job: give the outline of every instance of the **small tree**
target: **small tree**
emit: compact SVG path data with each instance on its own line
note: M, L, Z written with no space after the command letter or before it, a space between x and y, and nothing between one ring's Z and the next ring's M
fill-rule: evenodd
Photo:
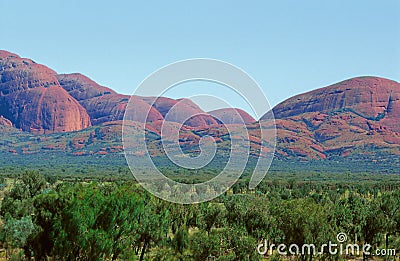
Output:
M30 257L30 251L26 248L28 239L35 231L35 227L30 217L23 217L20 219L15 219L9 216L8 216L5 222L5 224L2 230L3 237L5 242L6 248L11 248L7 250L11 250L13 248L17 248L24 249L26 257Z

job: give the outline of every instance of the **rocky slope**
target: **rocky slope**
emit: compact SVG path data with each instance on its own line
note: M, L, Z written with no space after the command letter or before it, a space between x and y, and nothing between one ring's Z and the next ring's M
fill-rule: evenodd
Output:
M310 112L332 113L335 112L350 112L368 121L373 121L394 131L400 131L400 123L399 119L400 111L400 84L394 81L377 77L357 77L303 94L295 96L277 105L273 110L276 119L283 119Z
M93 124L95 125L111 121L122 120L124 116L125 110L130 97L127 95L118 94L109 88L102 86L85 76L80 74L62 74L57 76L58 79L62 87L82 105L87 111ZM132 121L144 121L143 116L149 109L151 111L147 120L151 122L164 119L163 117L156 109L150 108L150 106L139 97L132 97L135 111L132 114Z
M400 84L394 81L377 77L357 77L303 94L295 96L277 105L273 110L275 115L278 137L278 149L281 155L309 158L325 158L333 155L346 156L354 154L366 154L378 150L400 155Z
M243 124L241 123L249 124L255 122L256 120L246 112L240 109L234 108L226 108L222 109L215 110L208 112L208 113L216 118L220 122L226 124Z
M191 127L201 127L219 124L217 120L203 111L190 100L182 99L159 98L153 102L154 98L123 95L117 93L111 89L100 85L80 73L58 75L52 70L29 59L22 58L15 54L0 50L0 114L11 121L14 126L23 130L35 133L67 132L79 130L89 127L91 124L96 125L112 121L118 121L123 119L127 104L130 98L133 104L130 120L153 123L155 129L160 126L160 121L166 120L179 123ZM145 120L145 113L149 111L149 116Z
M40 65L29 59L22 58L14 54L4 51L0 51L0 114L11 121L16 127L26 131L37 133L66 132L80 130L91 125L90 119L84 108L59 85L55 72L45 66Z
M180 123L192 127L202 127L212 125L216 125L220 123L217 120L205 112L197 105L192 101L188 99L179 99L175 100L170 98L162 97L154 98L156 97L143 97L141 98L154 108L159 111L164 118L169 121Z
M60 151L78 155L122 153L121 130L122 121L130 96L119 94L109 88L102 86L82 74L64 74L58 75L50 69L33 61L5 51L0 51L0 125L3 141L2 150L18 154L24 154L54 151ZM400 155L400 83L379 77L358 77L295 96L279 104L273 109L276 119L277 139L276 156L281 158L324 159L334 156L371 155ZM189 99L180 99L176 100L164 97L159 98L134 96L131 117L132 130L138 129L138 122L147 122L146 127L149 135L150 153L157 156L163 155L160 141L161 127L165 120L172 123L163 135L168 139L168 133L176 129L180 131L179 142L186 152L198 153L198 143L202 136L211 135L222 150L227 152L230 144L230 139L248 139L251 145L251 153L255 156L264 152L259 150L261 142L258 125L250 115L240 109L222 109L206 113ZM236 136L230 137L222 123L236 125L243 120L247 125L249 137ZM263 117L263 125L273 124ZM146 111L150 111L148 119L144 118Z

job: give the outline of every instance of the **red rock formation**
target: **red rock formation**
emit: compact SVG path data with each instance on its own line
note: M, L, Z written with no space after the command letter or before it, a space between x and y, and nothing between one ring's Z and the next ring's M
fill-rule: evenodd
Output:
M364 119L379 122L394 131L400 131L400 123L399 119L400 111L400 83L387 79L376 77L359 77L343 81L333 85L295 96L277 105L273 110L276 118L279 119L287 118L309 112L322 112L327 113L348 111L353 113Z
M209 112L209 114L213 116L223 123L226 124L239 124L244 122L245 124L249 124L255 122L256 120L246 112L240 109L234 108L223 108L225 109L220 109Z
M91 125L89 117L84 108L60 86L56 76L56 73L45 66L40 65L29 59L21 58L14 54L4 51L0 51L0 114L11 120L16 127L28 131L40 133L63 132L80 130Z
M195 103L188 99L179 99L175 100L170 98L162 97L157 98L153 97L142 97L142 99L151 105L161 113L164 118L167 116L166 120L180 123L184 123L185 125L193 127L197 127L213 125L219 124L219 122L211 116L207 114L196 105Z
M400 126L400 84L391 80L375 77L358 77L335 84L303 94L295 96L281 103L273 109L275 114L278 138L278 152L282 151L289 155L316 158L323 158L328 155L338 155L345 156L370 150L384 150L393 153L398 153L400 146L399 138Z
M61 86L72 96L78 101L85 100L109 94L116 94L116 92L109 88L100 85L95 82L89 78L81 74L77 73L71 74L60 74L56 76Z
M87 111L90 116L92 123L95 125L110 121L115 121L123 119L126 107L128 102L131 97L127 95L118 94L106 87L101 86L87 77L80 74L63 74L57 76L61 86L82 105ZM135 96L132 99L132 111L128 114L131 116L129 120L144 122L145 120L146 111L150 111L146 121L151 122L163 119L163 116L155 109L151 107L139 97Z
M70 74L58 75L48 68L33 61L5 51L0 51L0 126L14 127L29 131L39 133L63 132L80 130L94 124L101 124L100 128L104 149L99 151L89 148L90 132L77 132L77 143L73 142L73 149L82 154L103 154L120 152L120 148L107 144L114 142L122 128L122 121L129 99L131 99L129 125L134 133L140 126L139 122L147 121L146 127L153 135L160 135L161 127L166 120L173 122L163 134L168 139L168 131L180 130L180 143L187 150L197 151L199 137L210 134L222 148L228 147L227 130L212 114L226 124L236 124L242 121L229 109L222 109L206 113L189 99L178 99L130 96L119 94L108 88L100 85L80 74ZM277 155L284 157L289 156L307 158L323 159L332 155L349 156L355 153L368 153L372 155L376 151L383 151L398 155L400 151L400 84L393 81L376 77L359 77L290 98L274 108L277 132ZM261 141L259 133L259 126L252 117L242 110L236 110L247 125L249 136L244 138L249 139L253 156L259 154L259 145ZM43 146L43 150L65 150L69 148L66 143L60 143L51 136L41 136L48 139ZM151 155L162 155L158 139L154 139L151 146L158 150ZM23 147L22 153L34 153L33 147ZM18 132L23 137L23 132L12 128L2 128ZM100 142L92 133L91 142ZM25 146L26 139L21 139L21 144ZM146 111L150 112L146 120ZM13 152L12 147L6 149ZM238 139L242 136L233 136Z

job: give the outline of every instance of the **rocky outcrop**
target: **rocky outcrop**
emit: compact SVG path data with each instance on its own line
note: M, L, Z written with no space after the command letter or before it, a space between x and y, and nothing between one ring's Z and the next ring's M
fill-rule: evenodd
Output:
M179 99L175 100L170 98L162 97L154 98L156 97L142 97L142 99L159 111L164 118L169 121L180 123L192 127L201 127L205 126L216 125L220 123L214 118L206 113L197 105L192 101L188 99Z
M246 112L240 109L234 108L222 108L224 109L220 109L209 112L209 114L213 116L219 121L224 124L239 124L243 123L248 124L255 122L256 120Z
M116 94L116 92L109 88L100 85L95 82L86 76L79 73L75 73L71 74L60 74L56 76L61 86L72 96L78 101L85 100L106 95L111 94Z
M93 124L95 125L111 121L123 120L126 107L131 97L131 96L119 94L108 88L100 85L87 77L80 74L62 74L57 76L58 79L62 87L82 105L87 111ZM147 103L137 96L133 96L131 102L133 106L131 111L129 120L144 122L147 111L150 111L147 120L149 122L157 121L163 119L163 116L157 110L153 108Z
M287 118L309 112L335 113L336 112L350 112L366 120L377 122L395 131L400 131L400 123L399 119L400 111L400 83L387 79L376 77L356 77L358 78L349 79L333 85L295 96L277 105L273 110L276 118L281 119Z
M50 69L33 61L5 51L0 51L0 126L3 131L9 130L23 134L19 129L35 133L69 132L83 129L93 124L95 129L101 131L101 135L85 131L67 135L84 135L72 142L75 155L120 153L120 143L107 146L108 142L119 142L124 115L130 99L129 114L130 126L133 132L141 126L138 122L147 122L146 129L154 139L152 145L157 151L151 155L162 155L159 145L159 138L163 124L167 121L171 122L163 132L167 139L170 131L179 130L180 145L187 151L198 152L198 141L205 135L212 136L220 148L227 150L228 139L246 139L250 142L252 155L267 153L269 151L259 151L261 142L259 125L254 118L242 110L233 108L216 110L207 113L189 99L179 99L131 96L119 94L109 88L100 85L82 74L66 74L58 75ZM400 83L377 77L358 77L293 97L279 104L273 109L276 120L277 137L276 156L285 158L289 157L323 159L333 156L347 156L355 154L382 155L400 155ZM228 129L222 124L230 124L233 129L243 121L247 124L248 137L234 135L229 138ZM46 150L69 150L71 146L59 143L54 136L45 136L49 138L42 148ZM25 148L26 139L22 137L19 152L33 153L38 147ZM92 144L100 141L104 143L101 151L93 151ZM266 124L275 124L264 116L261 120ZM272 141L264 141L270 144L269 149L273 147ZM110 139L102 140L108 134Z
M54 71L29 59L21 58L17 55L4 51L0 51L0 114L7 118L17 127L25 131L29 131L39 133L66 132L80 130L91 125L89 116L81 105L61 87Z
M357 77L306 93L295 96L277 105L273 110L276 118L277 134L277 152L285 157L290 156L308 158L325 158L333 155L346 156L361 153L375 154L379 151L391 154L399 154L400 144L400 84L394 81L377 77ZM261 120L266 120L264 116Z
M139 97L135 96L131 97L127 95L117 94L110 94L86 100L81 101L82 106L86 108L88 112L91 117L93 124L98 124L110 121L122 120L128 103L131 98L131 110L129 114L128 120L143 122L152 122L164 119L163 118L162 115L155 109L151 107ZM146 119L146 112L150 112L149 113Z

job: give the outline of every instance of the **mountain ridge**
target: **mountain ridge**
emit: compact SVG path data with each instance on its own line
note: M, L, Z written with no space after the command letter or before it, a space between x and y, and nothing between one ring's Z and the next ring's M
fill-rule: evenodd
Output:
M132 99L133 106L131 115L132 127L136 126L134 122L145 122L153 155L158 156L163 155L159 142L162 124L166 119L172 123L173 128L180 128L180 143L188 153L198 153L198 140L205 135L211 135L225 152L229 144L228 132L223 124L237 124L243 121L248 126L249 137L241 137L250 140L252 156L258 156L261 142L256 121L245 111L238 109L222 109L209 112L205 112L189 99L179 99L131 96L120 94L109 88L98 84L89 78L79 73L67 74L58 74L47 67L6 51L0 51L0 124L4 138L3 151L13 154L28 154L52 151L60 151L74 155L104 155L116 153L122 153L121 132L122 121L128 101ZM379 77L366 76L353 78L291 97L273 108L277 133L276 157L306 159L326 159L334 156L347 157L354 155L387 153L391 155L400 155L400 84L395 81ZM178 104L183 107L179 110L172 110ZM265 116L259 120L270 124ZM145 120L144 115L149 110L149 117Z

